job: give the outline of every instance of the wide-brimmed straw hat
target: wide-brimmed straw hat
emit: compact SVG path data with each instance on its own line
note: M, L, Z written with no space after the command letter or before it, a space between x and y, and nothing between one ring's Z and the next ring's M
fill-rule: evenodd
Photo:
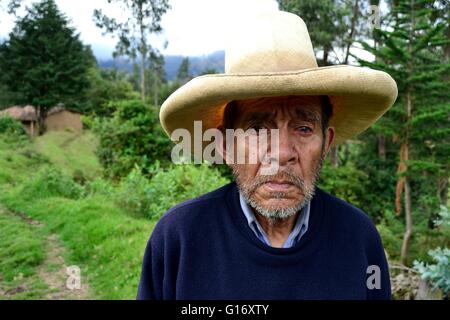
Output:
M395 102L397 95L397 84L388 73L367 68L344 65L318 67L307 28L303 20L295 14L279 11L259 14L248 20L245 28L241 28L231 38L225 52L225 73L205 75L194 78L174 92L163 104L160 111L160 120L165 132L170 136L175 129L183 128L188 130L194 140L194 121L202 121L202 130L221 126L225 106L231 101L267 97L300 95L329 95L333 108L333 115L329 124L335 128L335 140L334 144L338 144L364 131L380 118Z

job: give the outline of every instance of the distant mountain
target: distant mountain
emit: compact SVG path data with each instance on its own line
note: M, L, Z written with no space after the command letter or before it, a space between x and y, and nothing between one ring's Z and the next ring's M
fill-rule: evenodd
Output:
M196 76L208 69L214 69L220 73L224 73L224 51L218 51L208 55L198 56L192 56L188 57L190 62L190 71L193 76ZM174 80L177 74L179 68L185 56L179 55L174 56L170 55L164 57L165 61L165 69L167 80ZM132 72L132 65L130 61L125 58L115 58L117 59L98 60L98 63L101 68L111 68L115 67L119 70L127 72Z

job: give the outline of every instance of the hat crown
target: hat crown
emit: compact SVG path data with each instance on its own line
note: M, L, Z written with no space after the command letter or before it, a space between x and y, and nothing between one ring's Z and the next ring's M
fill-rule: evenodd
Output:
M310 37L305 22L298 16L287 12L277 11L279 12L261 13L257 15L242 27L235 30L230 36L225 53L225 72L230 74L243 73L266 73L294 71L304 69L318 67Z

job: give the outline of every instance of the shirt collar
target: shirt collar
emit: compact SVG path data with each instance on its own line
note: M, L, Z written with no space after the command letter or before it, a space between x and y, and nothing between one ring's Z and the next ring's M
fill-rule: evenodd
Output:
M300 239L306 232L308 228L310 212L310 202L308 202L302 209L300 212L293 229L282 247L287 248L291 247L297 243ZM252 209L245 200L245 199L239 190L239 198L241 207L244 214L247 220L249 226L258 238L263 242L270 246L270 242L267 235L258 221L255 216Z

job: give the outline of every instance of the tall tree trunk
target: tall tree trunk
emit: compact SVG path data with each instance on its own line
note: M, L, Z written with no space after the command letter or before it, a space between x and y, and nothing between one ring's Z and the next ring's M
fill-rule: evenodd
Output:
M405 148L404 153L405 171L406 175L404 178L404 187L405 195L404 199L405 203L405 231L401 251L401 263L406 266L410 240L412 236L413 232L413 225L411 205L410 185L409 183L407 162L409 159L409 142L411 129L412 115L412 105L411 88L408 88L406 94L407 122L406 129Z
M38 125L38 135L42 135L45 133L46 129L45 125L45 121L47 114L47 109L41 106L37 106L35 110L36 110L36 113Z
M146 51L144 47L144 42L142 39L141 44L141 48L140 52L141 56L141 60L140 64L141 74L140 84L141 90L141 97L142 101L145 101L146 90L145 89L145 59Z
M346 53L344 61L344 64L347 64L348 62L350 52L350 48L353 42L356 31L356 26L359 14L359 8L358 4L359 0L355 0L355 2L353 6L353 14L351 22L351 26L348 40L347 41Z
M412 236L413 232L413 223L412 218L411 203L410 186L408 177L405 177L405 195L404 193L405 199L405 222L406 226L401 250L401 264L405 266L407 265L407 260L409 249L410 240Z
M405 230L401 252L401 263L406 266L409 247L409 243L413 233L413 225L411 205L411 200L408 168L406 163L409 159L409 144L412 128L412 111L413 107L412 94L415 91L412 85L408 84L406 91L406 109L407 119L405 137L404 143L406 147L404 156L405 168L404 186L405 192ZM413 47L412 43L414 38L415 26L415 19L414 0L410 1L411 21L409 32L408 52L410 57L408 64L408 76L412 77L414 73L414 62Z
M145 101L146 91L145 70L145 65L147 53L147 47L145 39L144 15L143 12L143 5L144 4L140 3L139 12L139 16L138 21L139 19L140 35L140 47L141 61L140 65L141 71L141 98L143 102Z

